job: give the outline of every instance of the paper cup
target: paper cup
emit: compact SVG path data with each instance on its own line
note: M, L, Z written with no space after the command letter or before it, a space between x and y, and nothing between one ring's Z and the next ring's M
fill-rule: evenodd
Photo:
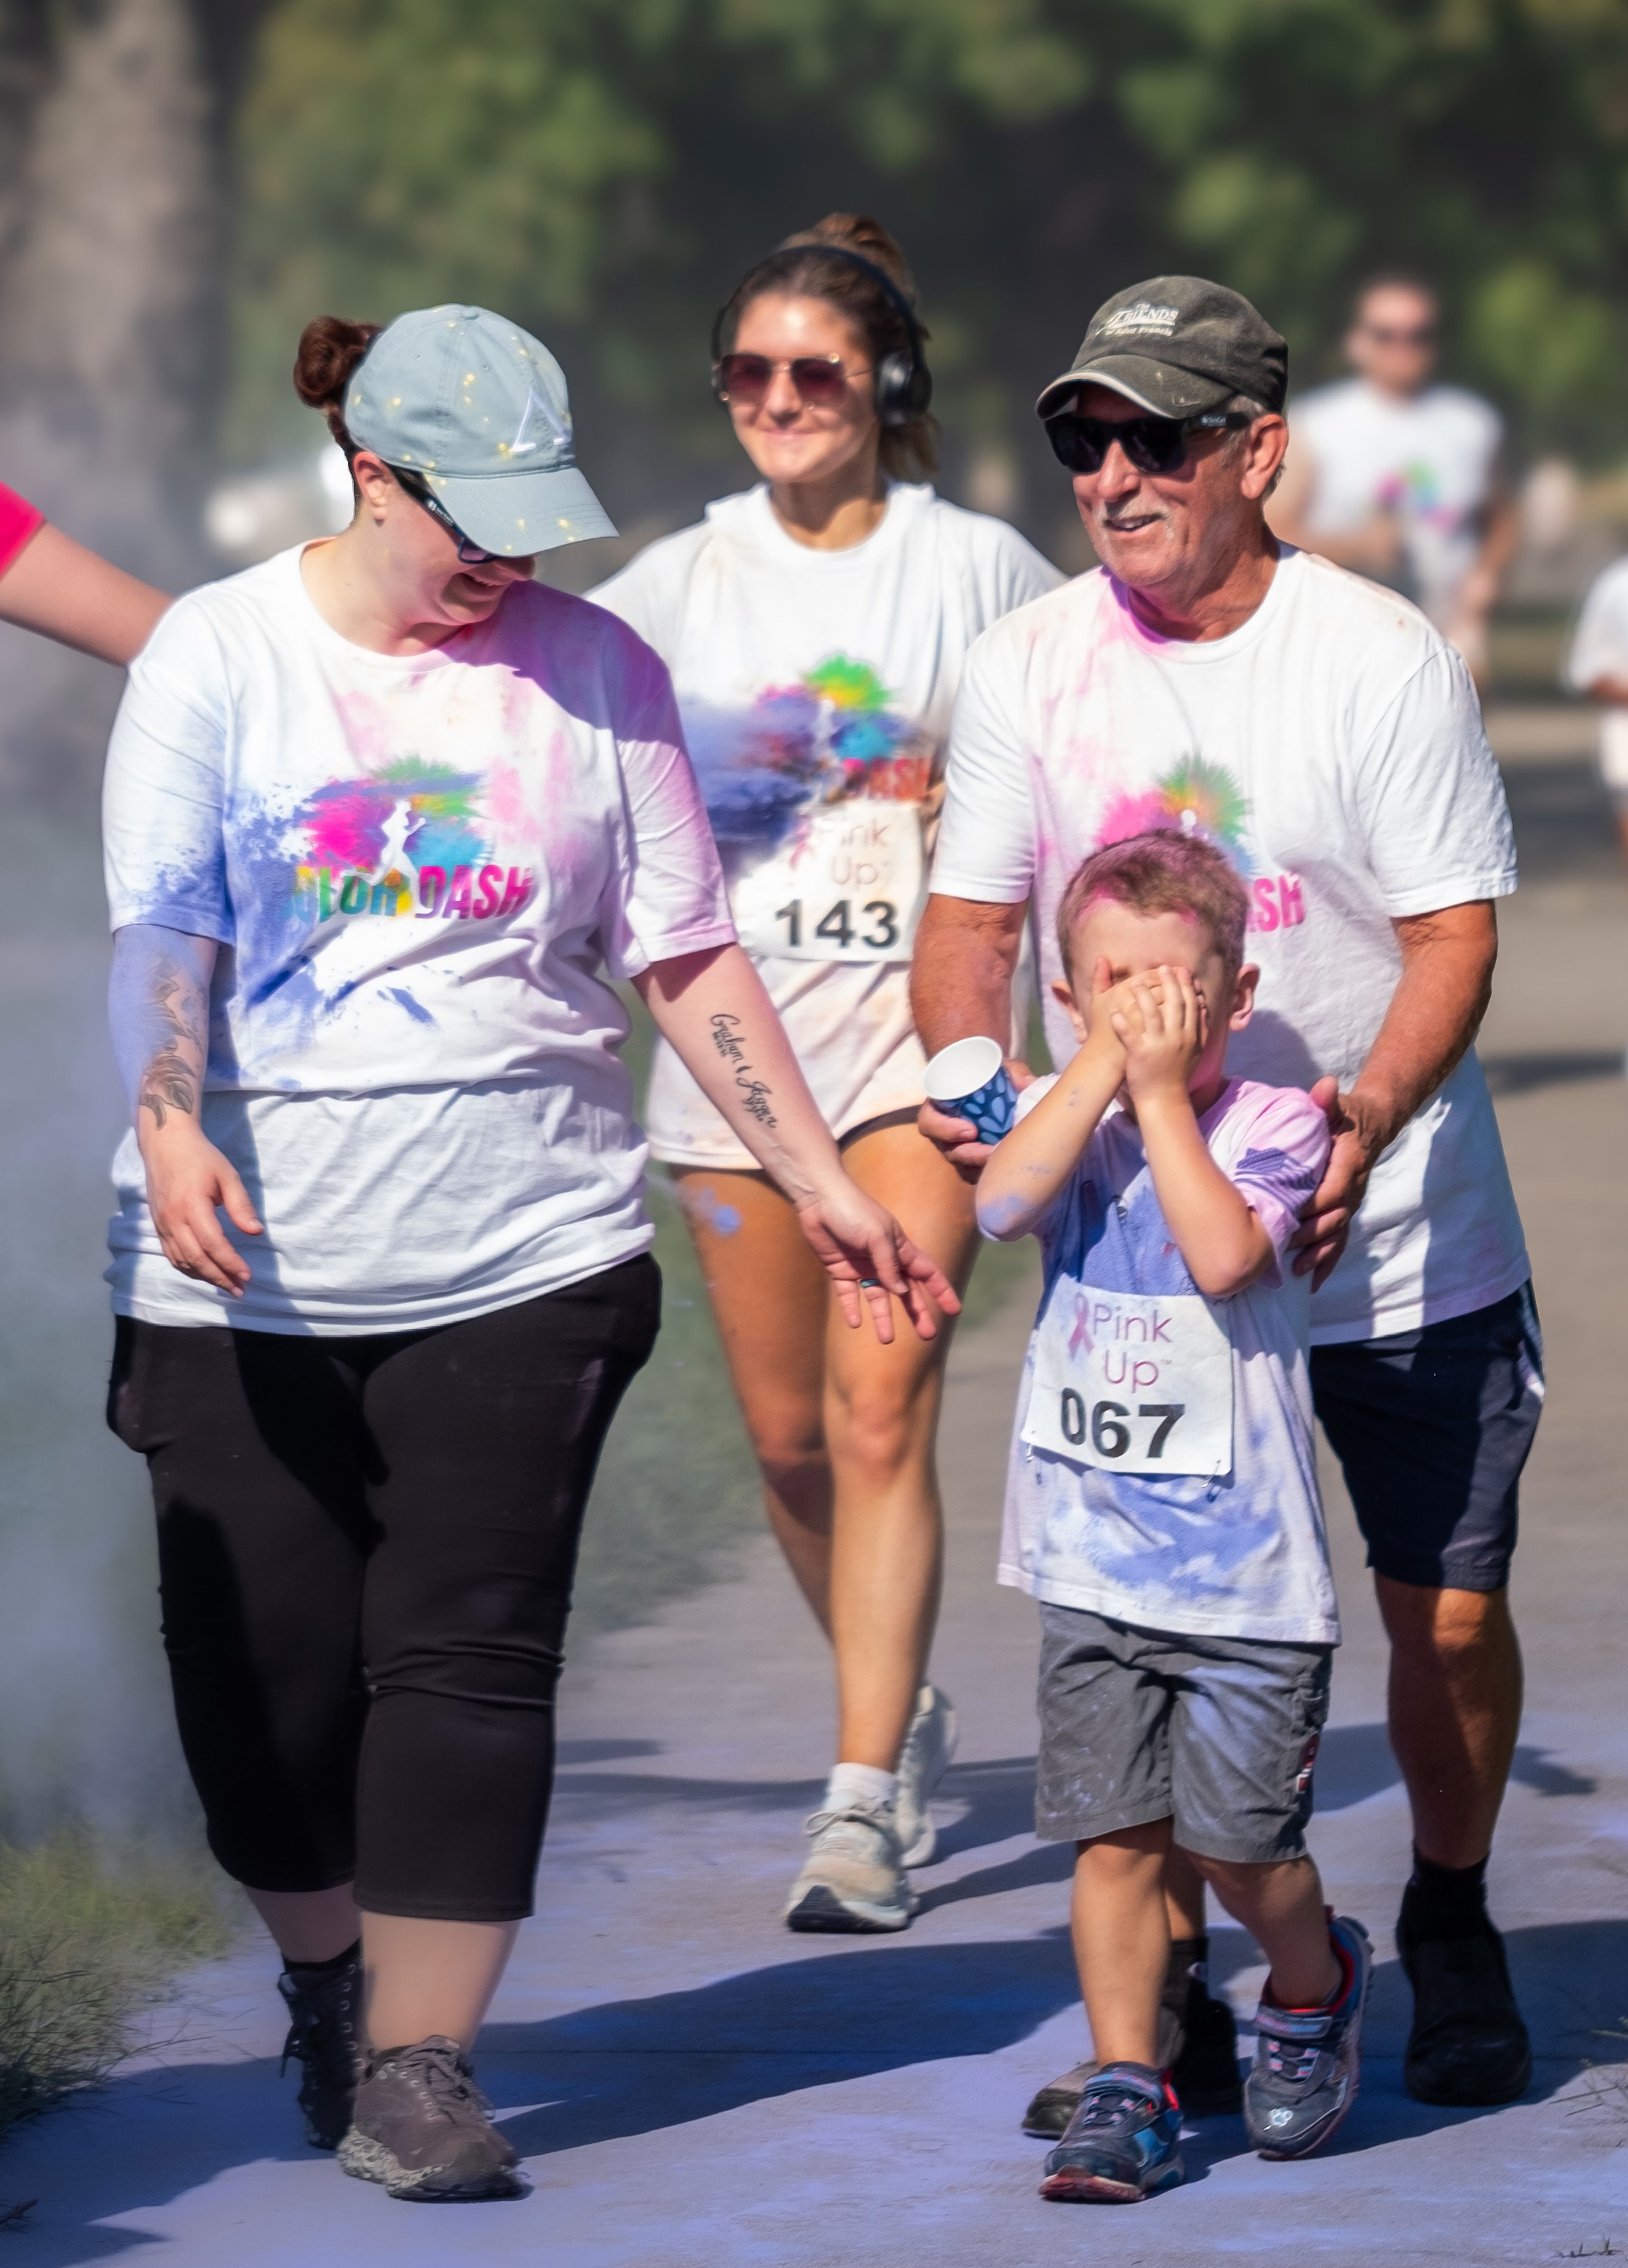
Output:
M957 1042L936 1054L926 1066L924 1084L928 1098L946 1115L972 1121L983 1141L994 1145L1012 1128L1018 1093L1006 1069L1000 1043L991 1037L977 1036Z

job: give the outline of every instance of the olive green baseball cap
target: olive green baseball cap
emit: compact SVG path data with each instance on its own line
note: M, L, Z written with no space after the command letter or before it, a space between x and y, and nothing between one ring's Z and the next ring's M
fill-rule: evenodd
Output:
M561 366L543 344L516 324L479 306L449 305L403 313L379 333L353 374L345 397L345 424L356 445L424 479L451 519L474 545L500 556L525 556L618 531L576 465L567 385Z
M1078 391L1088 383L1104 386L1153 416L1176 419L1214 409L1236 394L1258 401L1270 412L1280 412L1287 390L1287 343L1241 294L1204 278L1161 275L1119 291L1096 311L1071 368L1044 389L1036 404L1037 415L1047 419L1070 408Z

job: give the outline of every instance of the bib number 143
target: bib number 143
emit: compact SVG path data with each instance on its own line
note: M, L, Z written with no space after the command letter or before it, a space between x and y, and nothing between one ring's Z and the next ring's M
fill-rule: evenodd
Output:
M731 909L741 944L755 955L850 963L908 962L925 891L922 822L916 805L857 797L805 814L789 843L773 858L738 877L731 886Z
M869 899L856 908L849 898L840 898L816 919L799 896L775 910L774 920L783 928L782 950L794 954L803 946L805 932L813 940L828 942L839 954L845 954L857 943L869 950L881 953L898 944L900 932L898 906L889 899Z
M1060 1276L1054 1284L1036 1334L1030 1399L1022 1436L1026 1443L1076 1463L1148 1476L1226 1475L1232 1463L1232 1349L1226 1326L1207 1301L1195 1294L1158 1297L1114 1292Z

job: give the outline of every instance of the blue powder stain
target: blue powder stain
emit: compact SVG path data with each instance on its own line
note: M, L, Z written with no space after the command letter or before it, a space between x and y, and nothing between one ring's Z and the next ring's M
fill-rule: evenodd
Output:
M387 988L386 996L393 999L405 1009L409 1015L421 1023L433 1026L436 1020L432 1013L421 1004L406 990L400 988Z
M739 1230L744 1219L737 1209L727 1204L715 1205L710 1217L710 1224L720 1234L731 1235Z

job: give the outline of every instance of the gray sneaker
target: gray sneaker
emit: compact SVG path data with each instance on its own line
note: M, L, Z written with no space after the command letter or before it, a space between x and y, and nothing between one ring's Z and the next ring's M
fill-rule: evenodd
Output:
M338 1968L287 1967L278 1979L278 1989L289 2010L290 2023L283 2048L280 2076L292 2058L303 2066L297 2099L310 2144L330 2152L337 2147L351 2122L353 2102L362 2073L361 2019L363 1983L360 1958L354 1955Z
M373 2056L357 2094L352 2124L339 2147L340 2164L353 2176L382 2183L392 2197L421 2202L516 2198L526 2194L513 2148L493 2124L486 2101L475 2087L469 2060L453 2039L432 2035L419 2043Z
M785 1918L789 1929L807 1933L865 1933L898 1931L908 1926L917 1904L905 1874L893 1808L856 1800L839 1810L816 1812L806 1822L813 1847L789 1894Z
M1330 1940L1350 1973L1345 1991L1331 2007L1307 2012L1287 2011L1262 2002L1257 2014L1258 2039L1255 2065L1244 2086L1244 2119L1249 2140L1263 2158L1292 2159L1308 2155L1326 2143L1346 2117L1358 2089L1360 2029L1372 1967L1371 1947L1364 1926L1347 1917L1333 1917L1330 1923Z
M922 1686L898 1762L896 1820L905 1867L926 1867L935 1855L936 1835L928 1800L954 1757L957 1740L957 1719L951 1701L932 1684Z

